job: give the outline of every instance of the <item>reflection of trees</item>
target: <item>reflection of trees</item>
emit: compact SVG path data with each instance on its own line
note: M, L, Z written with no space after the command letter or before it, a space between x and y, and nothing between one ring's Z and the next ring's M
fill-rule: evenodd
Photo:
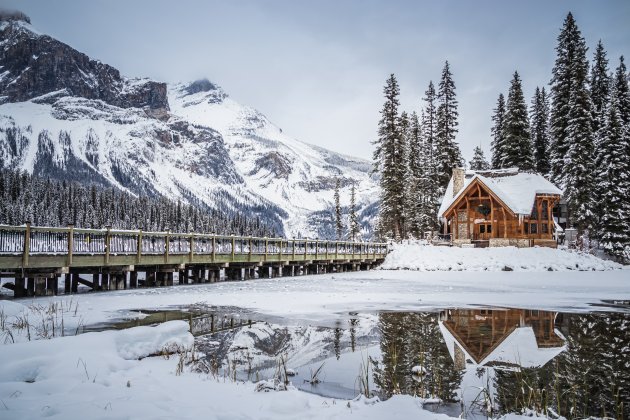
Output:
M628 403L630 398L630 318L627 314L613 313L602 314L572 315L563 314L564 320L561 329L567 340L567 350L552 362L540 368L497 372L496 382L500 412L518 412L524 409L540 409L543 413L548 407L558 414L570 418L579 418L593 416L626 419L630 418Z
M359 320L355 318L351 318L349 321L350 325L350 334L351 348L352 352L355 352L356 346L356 326L358 325L359 321Z
M381 344L382 361L374 363L374 381L384 395L388 397L394 394L404 393L424 397L437 397L447 401L454 399L461 380L461 372L456 370L439 329L437 313L381 313L379 317L379 326L381 334ZM422 371L414 375L411 370L415 366L420 366Z
M340 342L343 332L341 328L337 326L334 330L333 340L335 356L338 361L340 357L340 350L341 350L340 346Z

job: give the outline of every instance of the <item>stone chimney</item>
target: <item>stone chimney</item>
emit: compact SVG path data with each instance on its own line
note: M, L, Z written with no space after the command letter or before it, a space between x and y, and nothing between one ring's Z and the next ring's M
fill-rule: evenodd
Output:
M464 186L465 173L465 169L463 168L453 168L452 176L453 178L453 197L455 197L458 193Z

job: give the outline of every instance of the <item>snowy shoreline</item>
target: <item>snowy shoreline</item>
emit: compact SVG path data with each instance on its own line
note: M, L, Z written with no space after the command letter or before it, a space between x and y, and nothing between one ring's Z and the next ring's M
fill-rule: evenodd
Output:
M541 247L524 248L508 247L484 248L467 248L434 246L421 243L397 244L391 245L391 251L380 268L384 270L448 271L602 271L623 269L624 266L615 262L601 259L595 256L581 252Z
M107 418L293 418L355 418L374 419L390 417L446 420L451 417L424 410L420 399L401 395L382 402L367 399L345 400L326 398L292 389L280 392L255 392L255 383L232 381L187 371L179 372L179 356L138 358L157 353L168 343L184 345L191 342L187 323L173 320L158 327L139 327L123 331L110 331L34 341L18 337L16 344L3 343L0 348L3 359L13 361L0 367L0 416L7 415L13 419L53 416L66 419ZM585 312L604 309L591 304L601 304L603 300L630 300L630 287L627 270L554 272L421 272L402 270L376 270L368 272L352 272L346 273L107 292L7 301L0 301L0 309L7 317L28 313L35 322L38 318L29 305L44 307L52 304L65 305L65 327L109 322L132 315L131 310L143 308L170 308L196 304L240 307L273 316L316 323L320 320L338 319L352 311L366 312L416 310L456 307L500 306Z

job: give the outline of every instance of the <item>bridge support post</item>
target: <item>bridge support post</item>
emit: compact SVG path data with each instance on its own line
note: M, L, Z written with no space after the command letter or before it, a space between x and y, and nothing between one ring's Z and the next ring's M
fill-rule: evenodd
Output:
M101 290L100 279L100 274L98 273L93 273L92 277L93 289L94 290Z
M48 277L46 284L46 295L51 296L56 296L58 293L58 276Z
M147 271L145 274L145 287L154 287L156 284L156 273L153 271Z
M25 282L25 278L23 277L16 277L15 280L14 298L18 298L26 296Z
M27 296L30 297L35 296L35 280L33 277L29 277L28 279L27 277Z
M220 281L220 269L216 269L213 268L209 269L209 281L213 283L216 282Z
M71 276L71 293L77 293L78 291L78 287L79 281L78 283L79 275L78 273L72 273Z
M288 265L282 267L282 273L283 277L292 277L294 274L294 266L290 265Z
M111 290L111 277L109 273L102 273L101 276L101 289L106 291ZM78 277L78 274L75 275Z
M226 277L227 280L242 280L242 268L238 267L230 267L225 269Z
M71 275L70 273L66 273L64 276L64 294L70 294L71 292Z
M46 294L46 280L48 280L44 277L38 277L40 276L36 277L35 278L35 296L45 296Z

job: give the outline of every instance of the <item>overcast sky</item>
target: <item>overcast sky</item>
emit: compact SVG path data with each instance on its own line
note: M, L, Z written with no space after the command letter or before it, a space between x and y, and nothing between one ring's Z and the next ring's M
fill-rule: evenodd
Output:
M149 77L164 81L183 81L206 77L224 88L235 100L258 109L292 137L343 153L370 159L382 102L383 84L390 73L395 73L400 82L402 108L409 111L420 111L422 95L431 79L437 84L444 61L449 60L456 84L460 116L458 141L466 158L471 158L473 146L480 145L489 155L491 114L499 92L506 92L515 69L521 74L528 103L537 85L546 85L550 80L557 35L567 13L572 11L589 46L589 60L598 39L602 39L608 52L612 68L617 67L619 55L630 55L630 0L450 1L295 0L177 1L144 0L124 1L60 1L0 0L1 6L21 10L30 16L34 26L94 58L115 66L128 77Z

